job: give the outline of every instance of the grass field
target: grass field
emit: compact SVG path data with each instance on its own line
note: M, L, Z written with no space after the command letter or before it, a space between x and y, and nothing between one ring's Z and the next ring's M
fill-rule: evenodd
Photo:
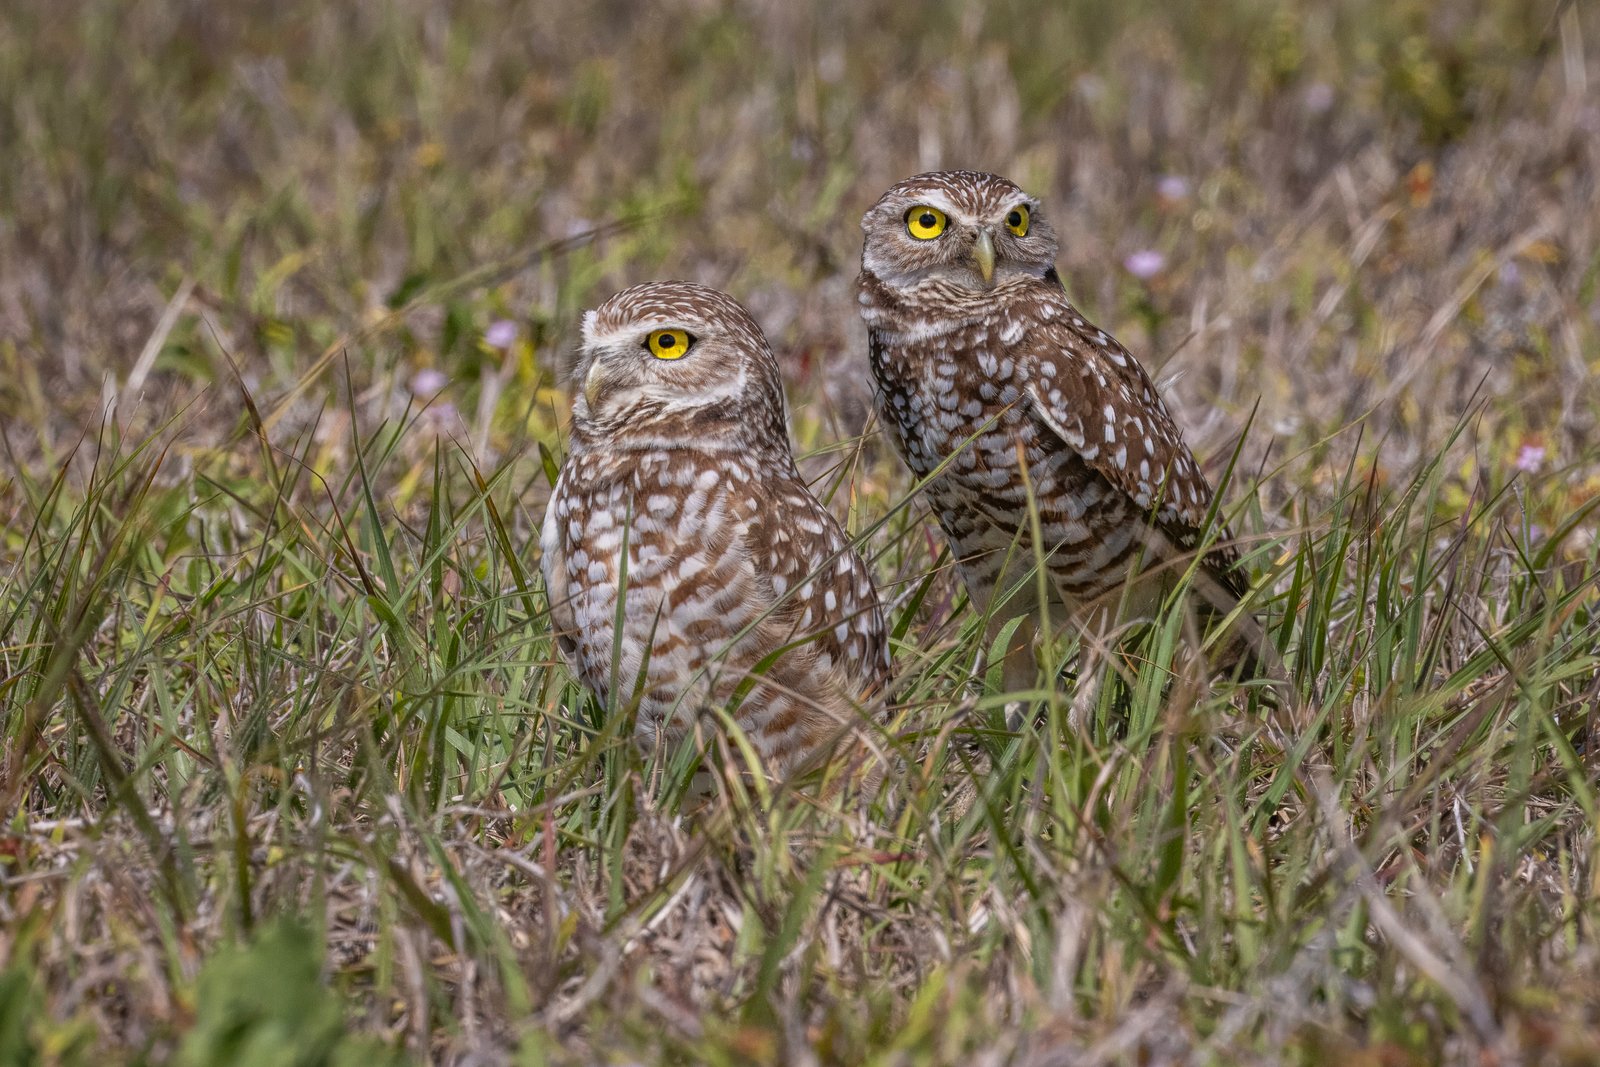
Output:
M7 0L0 15L0 1062L8 1064L994 1064L1584 1064L1600 1062L1597 498L1600 479L1600 11L1560 0L1213 0L801 5L765 0L311 3ZM900 176L958 164L1005 173L1044 197L1064 242L1059 268L1075 301L1144 358L1223 494L1296 695L1274 706L1249 687L1183 670L1177 612L1125 647L1085 732L1066 728L1071 692L1051 693L1040 725L1004 732L996 680L967 685L982 639L906 475L869 419L864 337L852 302L861 211ZM891 612L902 701L879 740L904 758L874 811L731 782L697 815L682 814L682 757L655 762L587 702L552 654L535 535L559 455L576 315L620 286L661 276L725 287L749 305L781 353L802 466L870 556Z

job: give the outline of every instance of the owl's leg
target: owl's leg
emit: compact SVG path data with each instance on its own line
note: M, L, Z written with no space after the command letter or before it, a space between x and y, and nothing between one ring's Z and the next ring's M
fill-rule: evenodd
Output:
M1038 682L1038 670L1036 640L1038 632L1038 616L1032 613L1023 616L1013 632L1003 654L1002 681L1004 692L1014 692L1036 689Z
M1039 681L1036 641L1038 633L1038 615L1031 611L1021 617L1001 652L1001 692L1011 694L1036 689ZM1013 732L1019 732L1032 710L1031 702L1018 699L1007 701L1004 709L1006 728ZM1007 617L991 617L985 643L986 649L995 649L1005 625L1012 620Z
M1088 730L1094 709L1098 702L1101 679L1097 669L1101 660L1090 641L1085 638L1080 645L1077 664L1077 679L1067 717L1069 726L1074 732L1082 733Z
M1134 574L1125 586L1119 587L1089 602L1075 605L1072 619L1080 637L1077 661L1078 677L1067 719L1074 730L1083 731L1089 728L1108 670L1112 669L1118 649L1133 632L1150 624L1156 617L1168 588L1165 575Z
M967 682L968 701L974 702L983 697L990 668L998 655L1001 667L1000 693L1004 694L1035 689L1038 683L1035 641L1037 626L1036 616L1029 614L1022 617L1002 648L998 647L1004 629L1017 615L997 613L990 616L985 629L985 635ZM1027 709L1024 701L1007 701L1004 710L1006 729L1013 731L1019 730Z
M1098 704L1105 666L1111 653L1116 617L1115 608L1103 603L1077 614L1074 619L1078 630L1079 644L1076 667L1077 678L1067 716L1069 728L1081 734L1089 729L1094 709Z

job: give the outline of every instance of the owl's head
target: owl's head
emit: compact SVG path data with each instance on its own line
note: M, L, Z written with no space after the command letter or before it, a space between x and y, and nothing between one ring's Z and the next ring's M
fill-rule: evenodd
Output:
M985 290L1019 276L1042 277L1052 268L1058 247L1056 236L1042 214L1038 200L1007 179L991 174L967 171L947 171L917 175L895 184L863 217L863 271L896 288L910 287L932 279L963 289Z
M662 437L662 423L671 422L676 433L697 423L756 425L765 431L775 424L781 436L786 419L780 375L770 347L758 325L741 305L722 292L687 281L650 282L621 291L584 315L575 382L580 386L574 406L574 424L614 439Z

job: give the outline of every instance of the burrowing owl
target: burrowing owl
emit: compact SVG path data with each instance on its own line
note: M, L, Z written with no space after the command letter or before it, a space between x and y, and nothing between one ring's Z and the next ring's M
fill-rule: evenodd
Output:
M958 171L919 175L893 186L865 215L859 301L869 334L878 410L911 470L922 479L948 464L926 487L930 503L950 542L966 587L979 610L991 611L991 635L1004 620L1038 611L1037 581L1027 575L1042 555L1048 570L1050 597L1083 625L1105 627L1126 591L1136 612L1146 612L1199 546L1213 492L1145 371L1119 342L1090 322L1068 300L1053 266L1058 242L1037 201L1009 180L988 174ZM1195 583L1211 613L1230 610L1246 589L1225 530L1207 554ZM1032 687L1035 671L1026 626L1007 650L1007 688ZM1037 504L1038 544L1033 537L1029 494ZM1129 586L1135 568L1152 577Z
M544 518L542 567L560 648L572 671L603 705L620 710L638 702L637 733L646 746L682 736L708 707L727 708L748 736L769 773L784 774L847 733L888 677L889 661L885 622L871 575L828 510L812 495L796 468L787 436L785 400L775 359L759 327L738 303L718 291L686 282L660 282L625 289L585 315L568 456Z

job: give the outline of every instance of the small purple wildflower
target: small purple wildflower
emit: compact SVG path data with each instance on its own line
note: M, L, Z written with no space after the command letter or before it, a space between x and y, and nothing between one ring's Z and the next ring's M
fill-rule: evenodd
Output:
M1153 249L1144 249L1131 253L1124 261L1124 268L1140 280L1149 280L1162 271L1166 265L1165 254Z
M501 350L509 349L517 340L519 332L516 322L506 319L499 319L490 324L484 333L484 341L490 347Z
M434 368L429 367L417 371L409 380L408 387L413 396L423 399L429 399L444 389L448 383L448 379L445 374Z
M1161 177L1157 185L1158 195L1163 199L1169 201L1182 201L1189 196L1191 188L1189 180L1182 175L1171 174Z
M1335 102L1335 92L1332 86L1324 82L1314 82L1306 88L1303 98L1304 105L1309 112L1320 115L1330 110Z
M1537 472L1544 464L1547 454L1544 446L1537 444L1523 444L1520 449L1514 463L1515 468L1519 471L1527 473Z

